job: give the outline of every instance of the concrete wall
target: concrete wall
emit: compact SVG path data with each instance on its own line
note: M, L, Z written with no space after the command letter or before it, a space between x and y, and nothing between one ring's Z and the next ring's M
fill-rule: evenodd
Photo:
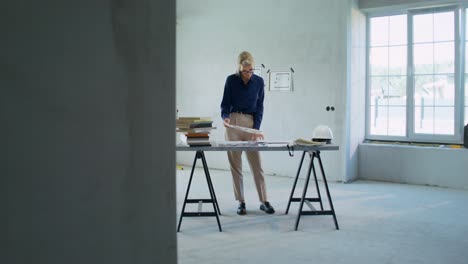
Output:
M179 0L177 7L177 103L180 116L211 116L218 128L212 135L212 139L221 140L225 137L220 114L220 106L226 77L235 72L237 54L244 50L250 50L259 64L264 64L266 69L279 70L294 68L294 92L271 92L266 86L264 120L260 129L265 132L267 140L292 140L301 137L310 139L315 126L322 124L330 126L335 134L335 141L341 148L339 152L322 153L328 177L333 180L344 180L347 136L345 125L347 106L347 70L349 61L347 57L347 33L350 14L350 5L341 0L319 1L306 1L269 0L251 1L241 0L234 3L226 1L206 0L197 1ZM291 159L287 153L270 153L264 152L262 157L266 173L290 176L295 176L300 154ZM223 153L207 153L208 165L213 168L228 169L227 156ZM177 162L183 164L193 164L193 153L177 153ZM325 111L326 106L335 106L335 111Z
M468 149L459 149L424 147L404 146L394 145L369 144L361 144L359 148L359 171L360 179L370 180L385 181L400 183L416 184L437 186L464 189L468 189Z
M174 153L175 77L175 3L169 0L152 2L129 0L95 1L7 1L0 10L0 85L1 89L0 104L0 153L1 248L0 263L176 263L175 206L175 157Z
M347 102L348 108L346 120L348 137L346 141L347 148L346 155L346 181L353 181L359 177L358 158L358 150L359 144L363 142L365 135L365 107L366 75L366 16L357 8L357 1L353 1L351 7L349 28L348 32L349 36L349 49L348 56L350 60L348 72L349 73L348 82L349 80Z

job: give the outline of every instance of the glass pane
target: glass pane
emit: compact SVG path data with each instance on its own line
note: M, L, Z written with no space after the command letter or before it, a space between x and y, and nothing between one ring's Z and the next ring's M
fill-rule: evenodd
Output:
M465 125L468 124L468 76L466 73L465 76L465 95L464 102L465 110L464 119L465 119L464 123Z
M453 135L454 133L454 107L435 107L434 116L434 133L437 134Z
M413 45L413 51L414 59L413 61L415 69L415 74L431 74L434 72L433 63L434 63L433 46L434 44L430 43L432 44L417 44Z
M370 61L371 75L375 76L376 75L388 75L388 48L386 47L381 47L377 48L371 48L370 51Z
M388 98L388 105L391 106L402 106L406 107L406 97L404 96L402 97L400 97Z
M454 43L452 42L446 42L444 43L435 43L434 46L434 67L435 73L454 73L455 71L455 66L454 68L455 62L455 50Z
M407 55L407 46L397 46L393 47L389 47L389 74L392 75L406 75Z
M465 106L468 106L468 74L465 74L465 83L464 81L465 89L465 95L464 93L465 99Z
M389 82L388 89L389 89L388 93L388 97L396 100L389 101L389 103L401 104L403 101L405 106L406 102L406 76L401 77L391 76L393 77L389 77Z
M437 41L445 41L454 40L455 25L454 18L454 12L446 12L442 13L438 13L434 14L434 40Z
M434 108L432 107L415 107L415 116L414 120L415 120L414 126L415 130L416 133L429 134L433 134L434 132L434 126L433 122L434 112Z
M465 73L468 73L468 68L466 64L468 61L468 52L467 53L466 51L468 51L468 46L468 42L466 43L465 43ZM468 22L468 19L467 20ZM465 82L466 84L466 81Z
M389 118L388 127L388 135L395 136L405 136L406 134L406 107L391 107L391 105L388 109L388 120Z
M385 17L379 17L371 18L370 21L370 38L371 36L370 45L373 46L379 46L388 45L388 18L387 16Z
M465 116L465 120L464 125L467 125L468 123L468 106L465 106L465 110L464 114Z
M433 87L434 79L433 75L421 75L419 76L415 76L414 95L414 105L417 106L430 106L434 105L434 100Z
M387 124L388 118L388 107L386 106L381 106L377 107L373 106L372 108L371 106L371 118L370 122L371 124L370 129L370 133L374 135L387 135L388 133L388 122Z
M433 14L423 14L421 15L415 15L413 18L413 43L431 42L434 40L433 33Z
M388 78L386 77L372 77L371 80L371 88L370 86L371 96L370 94L371 99L370 104L373 105L377 105L382 102L381 100L383 99L388 86ZM387 102L384 103L387 104ZM377 101L378 100L379 100L381 101Z
M388 99L390 98L390 89L388 81L387 83L383 83L381 87L382 91L382 98L379 98L378 105L388 105L389 103Z
M454 75L435 75L434 78L433 88L434 98L434 104L438 106L455 106L455 94Z
M407 15L400 15L396 16L390 16L389 19L389 45L399 45L406 44L407 42Z

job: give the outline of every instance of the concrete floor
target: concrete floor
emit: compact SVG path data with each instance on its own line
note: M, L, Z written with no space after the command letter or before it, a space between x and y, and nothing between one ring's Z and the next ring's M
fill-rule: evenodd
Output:
M270 201L277 211L275 215L267 215L258 209L259 204L251 174L246 174L244 182L246 193L247 215L239 217L236 213L237 203L234 199L230 171L210 170L211 175L222 215L220 219L223 231L219 233L215 217L184 218L178 236L178 263L183 264L196 263L256 263L285 263L289 264L302 263L430 263L468 264L468 191L430 187L363 181L358 181L350 184L330 183L331 194L337 215L340 230L336 230L331 216L302 216L298 231L293 230L299 204L293 204L288 215L284 214L294 178L267 176L267 187ZM196 169L189 198L210 198L202 169ZM184 166L184 170L177 170L177 191L178 221L191 169ZM197 211L198 205L190 204L185 211ZM296 196L300 195L304 181L300 179ZM203 211L212 211L212 204L204 204ZM309 189L309 197L315 196L315 189L313 185Z

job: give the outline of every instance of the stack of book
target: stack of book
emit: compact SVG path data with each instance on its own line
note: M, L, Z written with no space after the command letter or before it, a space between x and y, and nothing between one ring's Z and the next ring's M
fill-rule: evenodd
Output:
M190 146L211 146L209 139L209 135L212 130L216 128L212 126L213 121L208 117L179 117L176 121L176 131L185 133L187 140L187 144Z

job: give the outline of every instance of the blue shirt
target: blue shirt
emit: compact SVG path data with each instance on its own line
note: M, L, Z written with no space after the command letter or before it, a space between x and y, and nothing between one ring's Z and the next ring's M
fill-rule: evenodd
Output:
M221 117L224 119L229 117L230 113L235 112L241 112L247 114L252 114L254 118L254 123L253 128L259 130L263 117L264 87L264 80L260 77L254 74L253 73L247 84L244 83L240 75L233 74L228 76L226 80L223 97L221 105Z

